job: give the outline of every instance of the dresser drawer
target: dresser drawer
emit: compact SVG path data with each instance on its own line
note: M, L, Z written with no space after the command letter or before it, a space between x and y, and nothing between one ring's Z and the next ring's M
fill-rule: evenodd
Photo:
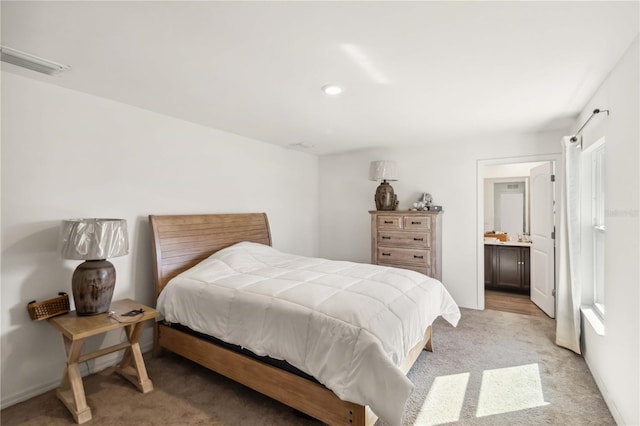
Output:
M421 217L403 216L403 228L406 230L411 230L430 231L431 227L431 222L430 218Z
M410 269L421 273L430 277L433 277L432 267L414 266L410 266L412 267L407 267L407 269Z
M427 249L430 248L430 234L422 232L397 232L380 230L378 233L378 241L379 246L389 246L405 248L406 247Z
M377 256L378 264L384 263L389 264L406 264L427 266L427 267L431 266L431 258L429 250L395 248L379 247Z
M403 225L401 216L377 216L377 227L380 229L402 229L402 225Z
M401 265L383 262L380 262L379 265L387 266L404 269L411 270L421 273L428 276L433 277L432 272L432 268L418 265Z

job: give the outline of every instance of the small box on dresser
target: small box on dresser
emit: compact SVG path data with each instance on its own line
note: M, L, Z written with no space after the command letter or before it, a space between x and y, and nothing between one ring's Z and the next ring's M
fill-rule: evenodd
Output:
M371 263L413 270L441 280L441 253L442 211L370 211L371 219Z

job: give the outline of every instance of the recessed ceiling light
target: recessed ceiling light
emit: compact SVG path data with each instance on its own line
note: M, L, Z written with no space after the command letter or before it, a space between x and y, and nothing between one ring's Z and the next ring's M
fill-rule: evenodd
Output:
M341 94L343 91L342 87L332 84L328 84L326 85L325 85L321 88L324 93L328 95L332 95L333 96Z

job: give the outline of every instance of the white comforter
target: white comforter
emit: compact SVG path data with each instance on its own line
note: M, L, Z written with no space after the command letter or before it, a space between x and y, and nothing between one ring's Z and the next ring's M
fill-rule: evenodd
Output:
M157 308L167 321L185 325L195 330L246 348L257 354L283 360L314 377L342 399L368 406L383 420L394 425L400 424L405 403L414 386L398 367L413 346L421 340L427 328L439 314L453 325L457 324L461 313L441 282L416 272L382 266L304 257L281 253L271 247L255 243L243 242L222 250L171 280L160 295Z

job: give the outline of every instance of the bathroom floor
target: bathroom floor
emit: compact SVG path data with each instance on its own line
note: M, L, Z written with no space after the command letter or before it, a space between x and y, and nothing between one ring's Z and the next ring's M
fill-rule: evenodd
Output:
M531 301L529 296L525 294L521 294L495 291L489 290L485 290L485 309L510 312L526 315L548 317L548 316Z

